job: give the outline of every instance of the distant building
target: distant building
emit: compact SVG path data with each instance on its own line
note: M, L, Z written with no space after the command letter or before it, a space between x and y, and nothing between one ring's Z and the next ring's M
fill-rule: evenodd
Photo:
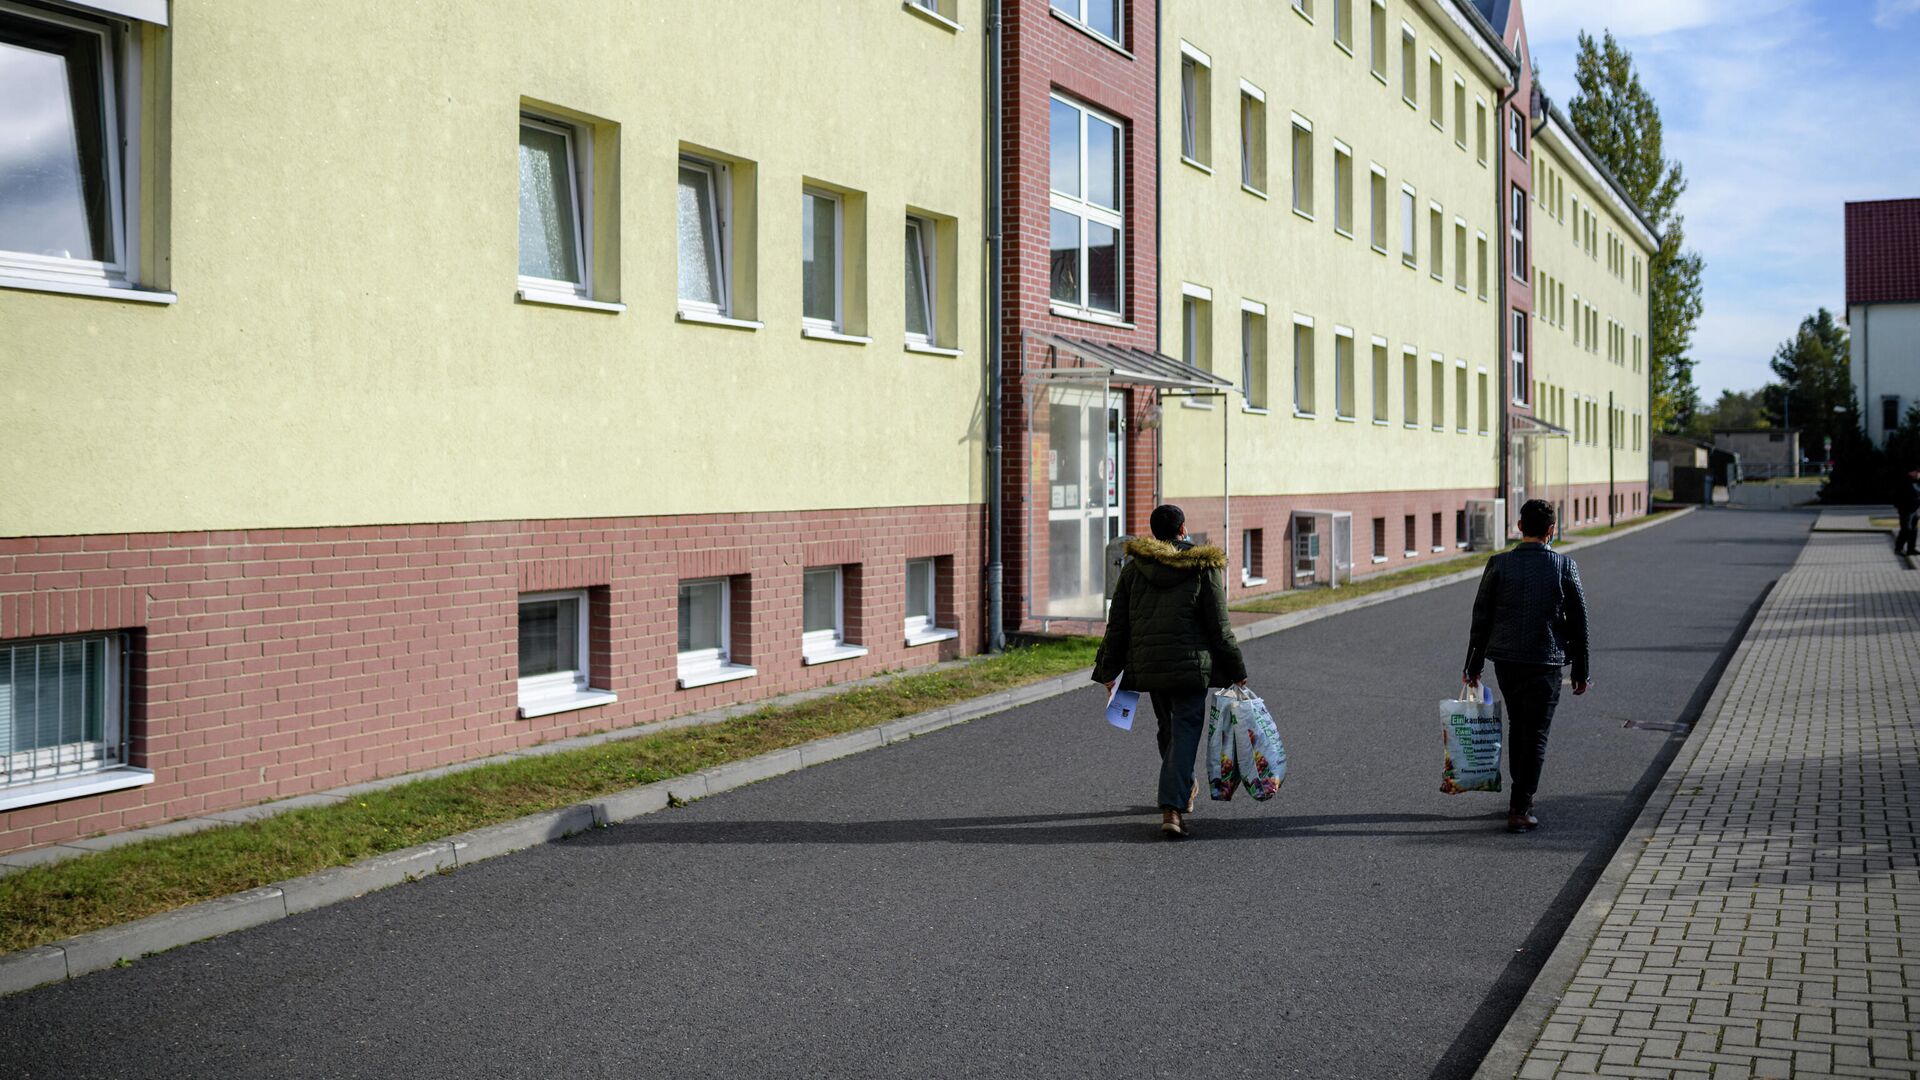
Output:
M1741 477L1750 480L1797 476L1800 457L1800 432L1796 430L1768 429L1724 429L1712 431L1713 448L1739 455Z
M1878 445L1920 399L1920 198L1846 203L1845 216L1847 321L1852 335L1851 362L1853 386L1868 438Z

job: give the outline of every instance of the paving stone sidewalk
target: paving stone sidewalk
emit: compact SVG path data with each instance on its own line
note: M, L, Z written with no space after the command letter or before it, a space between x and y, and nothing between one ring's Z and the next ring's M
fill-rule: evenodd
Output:
M1900 567L1883 537L1816 534L1758 612L1718 715L1696 735L1703 742L1586 956L1520 1070L1519 1077L1920 1077L1920 802L1920 574Z

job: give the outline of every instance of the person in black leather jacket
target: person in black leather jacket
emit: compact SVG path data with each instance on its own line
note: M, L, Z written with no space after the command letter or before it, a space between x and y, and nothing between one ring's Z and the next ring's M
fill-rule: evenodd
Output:
M1892 493L1892 501L1899 518L1899 526L1895 541L1895 554L1911 555L1920 554L1920 550L1916 550L1916 537L1920 532L1920 464L1909 468L1904 475L1897 480Z
M1491 658L1508 716L1508 757L1511 782L1508 831L1528 833L1539 826L1533 805L1562 681L1561 667L1570 665L1574 694L1583 695L1590 687L1587 607L1577 567L1571 559L1550 549L1556 530L1553 505L1537 498L1522 505L1519 522L1524 542L1491 558L1485 570L1476 596L1463 682L1477 701L1484 662Z

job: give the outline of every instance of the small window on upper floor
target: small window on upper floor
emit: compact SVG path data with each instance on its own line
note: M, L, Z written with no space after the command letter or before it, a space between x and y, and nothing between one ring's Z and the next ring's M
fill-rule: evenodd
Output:
M1336 232L1348 237L1353 236L1353 165L1351 149L1336 140L1334 144L1333 178L1334 190L1334 225Z
M1431 204L1429 213L1430 251L1430 276L1437 281L1444 281L1445 222L1443 209L1437 204Z
M1527 142L1525 114L1516 105L1509 107L1509 150L1524 159L1527 155Z
M1336 46L1349 54L1353 53L1353 30L1352 5L1355 0L1329 0L1333 9L1333 38Z
M1370 169L1371 218L1370 227L1370 246L1384 255L1387 249L1387 235L1389 214L1387 180L1386 173L1376 165Z
M909 214L905 221L905 338L910 345L927 346L951 345L942 323L947 314L943 288L946 284L940 270L939 224L930 218Z
M1183 42L1181 62L1181 152L1183 159L1191 163L1211 168L1210 124L1211 72L1210 56Z
M1418 102L1417 50L1415 30L1403 23L1401 41L1401 85L1403 100L1411 107L1417 108Z
M1295 115L1292 119L1292 207L1294 211L1311 218L1314 213L1313 158L1313 136L1311 123L1304 118Z
M1292 6L1296 12L1311 21L1313 20L1313 0L1292 0Z
M1057 95L1051 100L1050 207L1050 296L1055 304L1118 316L1124 305L1123 135L1118 121Z
M1488 164L1488 118L1486 101L1476 98L1474 126L1476 160L1481 164Z
M1265 94L1244 81L1241 86L1240 105L1241 181L1243 186L1252 192L1265 193L1267 186L1267 124Z
M934 16L929 21L939 24L950 30L957 31L961 29L957 21L958 15L958 0L904 0L904 5L907 9L923 16Z
M1051 0L1052 9L1117 45L1122 43L1122 29L1120 25L1120 12L1121 0Z
M1444 132L1444 109L1445 103L1443 94L1444 76L1442 59L1438 53L1430 50L1428 61L1429 120L1432 126Z
M837 333L842 328L843 232L842 199L835 193L809 188L803 191L801 240L803 292L803 326Z
M171 301L173 295L139 288L142 119L139 32L137 24L88 18L67 10L0 4L0 165L0 286Z
M1402 245L1401 252L1403 264L1410 268L1417 267L1418 246L1417 197L1413 188L1403 186L1401 202Z
M728 273L729 253L727 242L730 206L727 165L693 156L681 156L678 166L677 212L679 307L724 316L730 312Z
M1464 81L1456 75L1454 85L1454 136L1456 144L1462 150L1467 149L1467 136L1468 114L1466 106L1466 90Z
M1384 84L1387 70L1388 34L1387 14L1384 0L1374 0L1370 5L1370 72Z

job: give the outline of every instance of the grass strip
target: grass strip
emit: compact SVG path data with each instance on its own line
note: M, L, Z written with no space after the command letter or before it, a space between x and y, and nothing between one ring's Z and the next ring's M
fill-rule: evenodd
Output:
M1285 614L1358 598L1440 577L1483 567L1494 552L1475 552L1396 571L1372 575L1336 589L1320 588L1295 589L1233 605L1233 610L1269 614ZM1593 538L1646 523L1672 511L1661 510L1611 526L1600 526L1576 531L1570 535L1576 538Z
M802 703L770 707L734 719L476 768L369 793L339 804L301 809L255 822L142 842L21 871L0 879L0 953L31 947L523 816L878 724L1084 668L1092 664L1097 640L1074 638L1045 641L938 671L907 675Z

